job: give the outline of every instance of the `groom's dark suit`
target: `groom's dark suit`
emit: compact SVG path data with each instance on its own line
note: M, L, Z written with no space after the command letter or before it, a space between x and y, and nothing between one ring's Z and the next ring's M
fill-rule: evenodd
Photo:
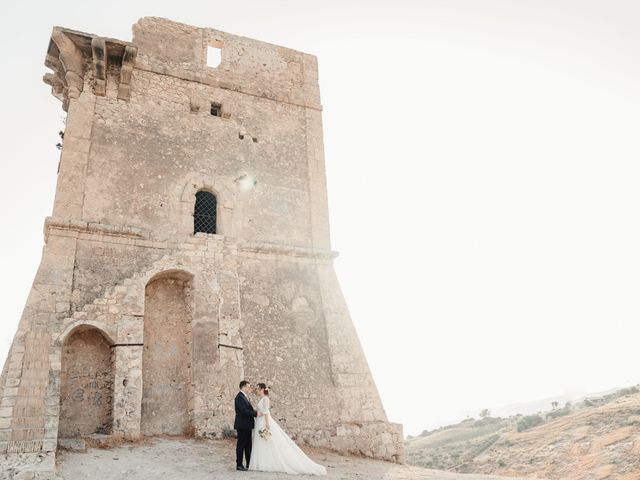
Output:
M236 462L238 466L242 466L243 452L246 459L247 468L249 465L252 446L252 430L255 424L254 419L257 415L257 411L252 406L250 402L244 393L241 391L235 396L235 414L234 427L237 431Z

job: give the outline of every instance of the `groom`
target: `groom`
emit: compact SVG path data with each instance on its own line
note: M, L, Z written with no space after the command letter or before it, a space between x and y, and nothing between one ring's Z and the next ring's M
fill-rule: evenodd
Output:
M236 469L242 471L246 471L249 465L252 446L252 430L254 427L254 417L263 415L253 408L248 396L251 390L251 385L247 380L242 380L239 385L240 390L235 398L235 415L234 428L237 432L236 461ZM242 462L243 456L243 452L246 459L247 467L244 467Z

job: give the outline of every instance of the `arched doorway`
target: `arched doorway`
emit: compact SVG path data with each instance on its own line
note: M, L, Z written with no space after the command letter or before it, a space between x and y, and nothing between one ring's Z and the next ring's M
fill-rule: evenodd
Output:
M143 383L141 431L144 435L155 435L159 434L178 435L188 434L190 430L189 412L191 401L191 326L192 313L191 300L192 277L184 272L176 271L157 275L147 284L145 294L144 327L144 343L142 369Z
M62 348L60 387L60 415L58 435L61 438L71 438L94 434L110 434L112 425L114 373L111 347L104 335L96 328L88 326L76 329L67 336Z

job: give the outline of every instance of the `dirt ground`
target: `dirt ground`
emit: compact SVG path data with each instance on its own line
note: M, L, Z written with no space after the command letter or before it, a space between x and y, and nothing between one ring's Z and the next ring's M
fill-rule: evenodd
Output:
M285 474L254 472L239 472L235 470L235 444L231 441L222 441L164 438L157 438L141 444L125 445L109 449L90 449L85 452L59 451L57 463L58 477L62 480L74 480L99 478L103 480L119 479L136 480L160 479L167 480L204 480L237 478L247 480L273 480L289 477ZM479 475L465 475L431 470L353 457L346 457L320 450L306 449L310 457L327 468L327 479L398 480L494 480L507 478L502 477Z

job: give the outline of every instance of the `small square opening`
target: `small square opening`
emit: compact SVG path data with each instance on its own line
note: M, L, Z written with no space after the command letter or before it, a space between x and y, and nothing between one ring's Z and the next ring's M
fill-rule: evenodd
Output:
M212 116L221 117L222 115L222 108L221 104L217 103L211 103L211 107L210 112Z

